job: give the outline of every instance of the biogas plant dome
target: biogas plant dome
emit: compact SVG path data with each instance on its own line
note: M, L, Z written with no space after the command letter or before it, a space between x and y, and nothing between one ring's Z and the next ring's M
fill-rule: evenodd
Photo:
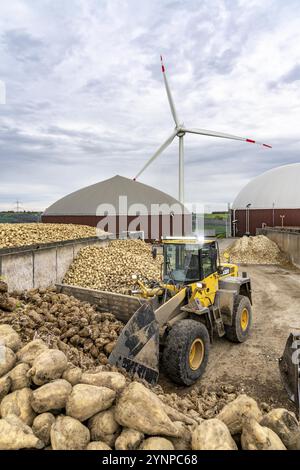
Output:
M245 209L248 204L251 204L251 209L270 209L274 208L281 209L291 209L300 208L300 163L296 163L274 168L256 177L247 184L238 194L233 203L233 209Z

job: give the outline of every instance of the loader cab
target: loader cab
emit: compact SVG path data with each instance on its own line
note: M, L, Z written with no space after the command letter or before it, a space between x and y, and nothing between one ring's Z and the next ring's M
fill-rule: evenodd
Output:
M207 277L217 271L217 247L216 242L212 241L203 242L199 243L197 239L187 239L183 237L174 239L170 237L163 240L164 265L163 280L166 283L171 283L183 285L190 284L201 280Z

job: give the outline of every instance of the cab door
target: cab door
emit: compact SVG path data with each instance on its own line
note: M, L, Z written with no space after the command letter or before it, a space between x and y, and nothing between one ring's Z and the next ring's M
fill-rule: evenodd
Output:
M217 249L215 243L210 243L203 246L200 251L200 259L201 277L201 281L204 285L203 289L198 289L199 297L203 305L208 307L214 303L215 297L218 287L217 262Z

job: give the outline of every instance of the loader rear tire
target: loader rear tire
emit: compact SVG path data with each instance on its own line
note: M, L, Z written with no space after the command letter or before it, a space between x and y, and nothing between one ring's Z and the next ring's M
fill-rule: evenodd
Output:
M173 382L183 385L191 385L197 381L203 374L207 365L209 353L210 340L208 331L204 324L194 320L188 319L177 322L170 331L167 337L162 359L162 365L165 372Z
M250 301L248 297L242 295L238 295L235 300L233 309L232 326L226 325L225 326L226 337L232 342L239 343L245 342L248 337L250 332L252 321L252 310Z

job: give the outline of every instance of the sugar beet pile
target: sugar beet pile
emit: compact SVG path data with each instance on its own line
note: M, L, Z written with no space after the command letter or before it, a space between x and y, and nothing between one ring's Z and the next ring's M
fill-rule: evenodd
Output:
M11 325L25 343L35 338L41 338L50 346L62 350L73 363L84 368L99 364L105 364L108 356L115 344L123 325L110 313L99 313L95 307L87 303L61 293L57 293L55 288L43 289L35 289L9 295L6 292L6 284L0 281L0 324L6 323ZM9 314L3 310L11 310Z
M29 448L56 450L129 450L133 449L152 450L236 450L241 448L247 450L273 450L300 449L300 426L294 414L284 409L274 409L260 408L255 400L244 394L238 395L231 389L224 387L215 393L206 393L197 388L183 398L173 394L167 396L159 386L152 389L139 381L132 381L114 368L101 366L91 371L84 371L68 362L66 355L61 351L50 348L39 338L22 345L20 336L10 325L2 324L0 328L1 355L0 368L0 450L7 449L15 450Z
M153 259L151 253L151 246L140 240L117 240L104 247L96 246L90 246L82 249L70 267L64 278L64 283L89 288L123 293L127 290L133 287L132 275L137 274L150 280L159 280L161 276L160 272L162 260L161 255Z
M282 253L277 244L265 236L262 235L248 237L244 236L237 240L226 250L230 256L230 261L234 263L257 264L282 264L287 262L286 256Z
M66 240L70 240L82 238L95 237L96 235L96 231L95 227L72 224L54 224L32 223L18 224L0 224L0 248L6 248L22 246L45 243L56 242Z
M255 400L228 385L211 392L206 391L204 387L195 388L183 397L174 394L166 394L160 386L151 387L139 380L134 380L116 368L105 364L107 351L113 345L108 333L111 329L115 340L122 325L115 321L110 314L99 314L94 307L58 293L53 289L25 292L12 296L8 294L6 284L0 281L0 449L23 449L28 448L60 450L86 449L91 450L128 450L132 449L153 450L216 450L258 449L269 450L300 449L300 426L294 414L284 409L272 409L266 404L259 405ZM92 342L102 351L99 366L87 342L95 334L96 339ZM69 343L77 331L76 347ZM71 327L80 327L75 332ZM85 368L75 365L76 361Z

